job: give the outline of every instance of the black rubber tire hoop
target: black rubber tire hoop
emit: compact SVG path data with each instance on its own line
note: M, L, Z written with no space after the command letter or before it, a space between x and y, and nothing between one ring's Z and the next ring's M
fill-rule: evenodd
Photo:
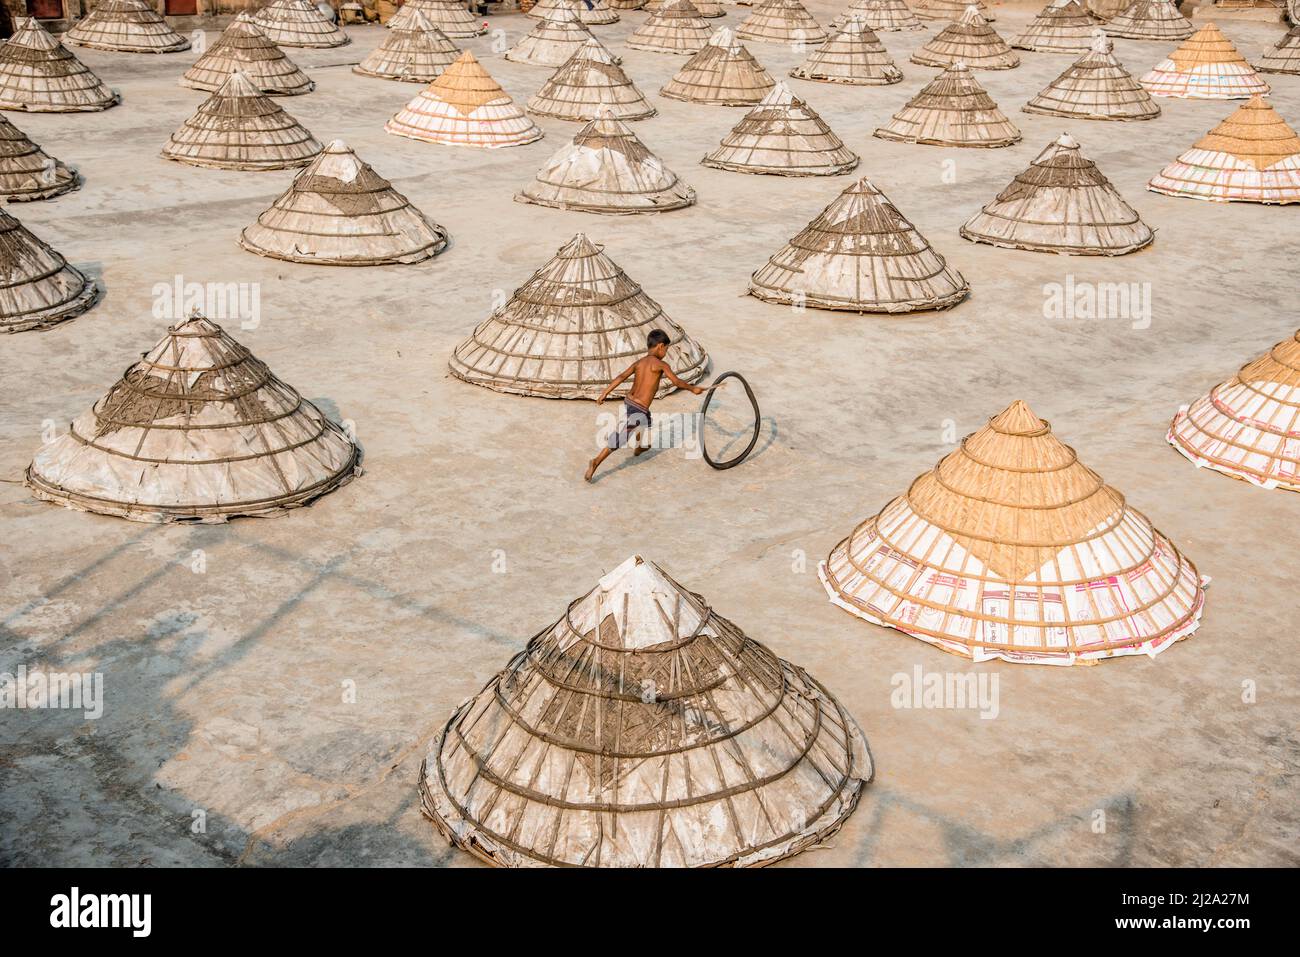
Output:
M759 438L761 429L761 413L752 389L743 376L733 371L727 371L718 376L708 390L701 408L700 418L701 424L700 438L701 448L705 461L713 468L719 470L729 469L741 464L754 448ZM718 462L710 456L705 439L704 422L714 390L727 378L735 378L741 383L753 409L755 418L753 433L747 446L736 458L723 462Z

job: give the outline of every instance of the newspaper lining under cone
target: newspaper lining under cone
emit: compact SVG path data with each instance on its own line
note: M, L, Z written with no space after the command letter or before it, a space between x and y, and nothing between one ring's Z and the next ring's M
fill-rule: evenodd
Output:
M241 233L239 244L251 253L293 262L347 266L416 263L436 256L448 246L447 232L414 206L340 140L335 140L296 177L290 188Z
M910 5L918 18L926 20L954 21L960 18L968 7L975 6L985 21L994 22L997 18L990 6L982 0L918 0Z
M776 82L728 28L723 27L716 31L703 48L691 57L660 91L660 95L677 100L704 104L730 106L751 106L761 102Z
M1016 68L1020 63L1020 58L991 26L974 6L968 6L960 18L947 25L941 32L915 51L910 61L920 65L944 68L959 62L963 63L970 69L1001 70Z
M1062 665L1131 654L1154 656L1197 630L1203 607L1205 581L1164 535L1078 459L1022 401L1014 403L962 442L959 447L835 547L818 570L832 602L862 619L900 630L950 652L979 661L999 658L1012 662Z
M63 42L85 47L110 51L141 53L170 53L190 49L190 41L174 31L156 11L142 0L99 0L91 11L68 30L62 38Z
M900 82L903 76L881 41L862 18L853 16L802 63L790 71L790 77L821 82L840 83L852 85L887 85Z
M524 145L542 138L543 133L467 50L435 80L386 123L385 130L390 133L427 142L481 148L498 148Z
M736 33L738 38L752 41L791 44L819 44L825 42L828 35L799 0L764 0L738 27Z
M543 66L560 67L589 41L596 40L589 29L579 21L571 9L567 7L560 7L534 25L530 32L505 53L505 58L511 61ZM620 57L610 54L615 63L621 62Z
M1175 449L1199 467L1205 467L1267 489L1279 488L1300 492L1300 331L1275 345L1270 351L1242 367L1234 376L1188 406L1183 406L1174 418L1166 438Z
M212 92L220 88L234 69L241 69L257 88L270 95L299 95L312 91L315 85L279 47L266 36L250 15L241 12L229 25L215 43L202 54L179 81L182 86Z
M996 198L962 226L959 234L968 240L1004 247L1059 254L1116 256L1131 253L1152 243L1154 234L1090 159L1083 156L1076 141L1065 133L1043 151Z
M511 298L475 329L471 336L457 347L448 365L452 374L464 381L503 393L559 399L597 399L613 379L645 353L647 336L656 328L665 332L671 341L664 361L687 383L699 382L706 375L709 363L707 352L597 246L579 232L512 294ZM666 376L659 385L660 397L676 390ZM625 397L631 387L630 379L611 394Z
M1047 53L1063 53L1076 54L1086 52L1091 49L1094 33L1097 29L1096 21L1077 0L1050 0L1025 31L1013 40L1011 46L1015 48Z
M1105 24L1105 32L1112 37L1139 40L1153 40L1170 41L1185 40L1194 34L1195 28L1190 21L1180 13L1174 0L1137 0Z
M452 844L498 866L679 867L768 865L828 841L853 811L874 773L869 747L853 718L817 680L742 632L654 564L634 555L610 572L543 631L476 695L457 708L421 766L419 785L424 812Z
M958 271L948 266L943 258L885 196L865 177L850 186L751 277L748 293L764 301L862 313L900 313L944 309L961 302L969 294L969 285Z
M407 0L385 26L391 29L409 29L415 12L419 12L431 25L438 28L446 37L454 39L467 39L488 33L486 24L474 18L469 12L465 3L460 0Z
M1114 55L1112 41L1100 32L1095 39L1093 47L1022 108L1025 112L1093 120L1148 120L1160 116L1160 108L1143 86L1133 78Z
M705 166L737 172L789 176L836 175L850 171L858 165L859 157L848 149L809 105L790 91L783 82L778 82L764 99L747 114L723 139L720 145L701 160Z
M216 324L197 315L177 325L88 410L73 421L69 431L39 449L26 473L27 484L38 498L86 511L149 522L187 520L222 522L235 516L266 515L306 504L348 482L360 472L360 452L341 429Z
M1259 97L1253 97L1153 178L1147 187L1154 192L1220 202L1249 202L1284 204L1300 202L1300 138L1272 106Z
M927 29L904 0L855 0L847 9L834 18L831 23L831 28L840 29L854 15L860 16L876 32L917 31Z
M324 17L318 9L308 0L275 0L254 15L254 19L267 37L281 47L320 48L335 48L350 43L351 39L340 27Z
M1300 75L1300 25L1294 25L1276 44L1261 55L1255 67L1258 71L1270 73Z
M408 20L410 26L394 28L386 32L385 38L378 47L352 69L354 73L404 82L432 82L461 54L459 48L437 28L432 26L417 9Z
M709 41L710 27L690 0L667 0L660 9L656 11L627 38L626 45L631 48L648 51L681 55L695 54Z
M63 256L24 227L17 219L0 209L0 332L12 333L48 328L85 312L95 304L99 295L98 286L65 260Z
M545 18L551 11L563 7L572 10L583 23L588 26L613 24L621 19L606 0L593 0L589 8L585 0L541 0L525 12L526 16L537 19Z
M120 96L110 89L71 52L51 36L35 18L15 18L15 34L0 46L0 109L34 112L75 112L104 110L120 104Z
M560 119L586 122L595 118L602 109L606 109L623 121L633 121L653 116L657 111L646 99L604 46L593 38L585 44L548 79L526 105L528 113Z
M48 199L79 188L80 184L78 174L47 154L24 133L0 114L0 198L12 202Z
M1213 23L1207 23L1167 58L1139 80L1153 96L1220 99L1246 98L1256 95L1267 95L1270 91L1269 85L1261 78Z
M964 64L955 63L934 79L893 116L888 124L874 132L875 136L884 139L925 145L992 148L1009 146L1021 140L1021 133L1006 117Z

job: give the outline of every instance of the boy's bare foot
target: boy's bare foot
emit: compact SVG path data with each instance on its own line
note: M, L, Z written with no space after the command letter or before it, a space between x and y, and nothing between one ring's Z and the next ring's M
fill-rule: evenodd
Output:
M584 481L589 482L591 481L598 464L594 459L590 461L585 474Z
M637 446L634 451L634 456L639 456L645 452L650 451L651 446Z

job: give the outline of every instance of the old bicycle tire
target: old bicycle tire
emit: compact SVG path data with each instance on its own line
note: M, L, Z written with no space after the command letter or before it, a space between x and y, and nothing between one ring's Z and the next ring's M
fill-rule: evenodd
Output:
M708 390L702 405L700 415L701 426L700 443L704 459L713 469L724 470L737 466L752 452L759 438L761 426L761 413L752 389L743 376L732 370L718 376ZM718 385L728 378L735 378L741 383L752 407L754 414L753 432L747 445L737 457L721 462L715 460L709 453L705 436L704 423L713 394Z

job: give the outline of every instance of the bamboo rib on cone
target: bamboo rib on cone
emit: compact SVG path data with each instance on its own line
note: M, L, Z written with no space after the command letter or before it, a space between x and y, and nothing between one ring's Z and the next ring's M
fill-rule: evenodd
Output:
M419 788L424 812L448 841L493 865L512 867L566 866L635 867L765 866L826 842L852 813L874 772L868 745L854 719L817 680L750 637L653 563L634 555L604 576L452 715L421 766Z
M56 251L24 227L17 219L0 209L0 331L12 333L47 328L79 315L91 308L99 297L98 287Z
M40 112L66 112L99 111L118 105L121 97L110 89L71 52L49 34L34 17L15 18L15 34L0 46L0 109Z
M829 39L800 65L790 71L790 76L808 80L856 85L885 85L901 82L903 75L879 39L862 18L853 16Z
M269 38L279 46L310 48L333 48L351 43L350 37L338 26L325 18L309 0L275 0L254 15L254 19Z
M529 33L505 53L505 58L512 61L552 67L560 66L589 41L595 39L588 28L579 21L571 9L561 6L536 24ZM615 63L620 62L619 58L610 54Z
M665 361L688 384L700 381L706 375L710 359L702 347L684 332L642 288L582 233L578 233L538 270L455 351L448 365L452 374L470 383L505 393L563 399L597 399L613 379L645 352L647 336L656 328L668 334L670 342ZM658 389L661 396L676 390L665 376ZM631 387L630 379L612 393L624 397Z
M589 123L539 171L535 179L516 196L517 201L584 212L622 214L659 212L687 207L695 202L694 190L682 183L676 174L665 166L661 159L649 151L629 127L606 111Z
M195 166L236 170L270 170L304 166L322 151L322 145L289 114L259 90L241 70L235 70L217 92L213 93L183 125L171 135L161 151L165 158Z
M874 517L862 523L834 549L818 570L832 602L862 619L893 628L977 662L997 658L1013 662L1064 665L1131 654L1155 655L1196 631L1203 608L1205 581L1164 535L1089 468L1022 402L1016 401L974 433Z
M1030 24L1024 32L1014 39L1011 45L1016 48L1047 53L1081 53L1090 50L1097 27L1094 19L1077 0L1051 0Z
M565 120L590 121L604 108L621 120L630 121L651 117L657 112L618 64L608 50L593 38L576 51L546 82L528 102L526 108L529 113Z
M0 198L11 202L47 199L77 189L80 185L78 175L61 162L47 154L24 133L0 114Z
M685 55L692 54L700 50L708 41L710 28L690 0L668 0L665 4L630 35L626 42L628 47L645 51Z
M975 6L985 20L991 22L997 20L994 11L982 0L920 0L911 6L919 18L929 20L946 20L951 21L959 19L969 6Z
M691 57L660 91L660 95L677 100L704 104L730 106L751 106L761 101L775 85L775 81L744 46L736 40L728 27L718 29L702 49Z
M1112 43L1106 35L1098 32L1093 47L1022 108L1025 112L1093 120L1148 120L1159 116L1160 109L1145 88L1133 78L1114 55Z
M791 92L784 83L778 82L764 99L746 114L733 130L724 137L719 147L706 155L702 161L705 166L738 172L789 176L836 175L850 171L858 165L859 157L848 149L809 105Z
M1172 422L1166 438L1175 449L1199 467L1205 467L1264 488L1300 491L1300 331L1294 336L1278 343L1268 352L1241 368L1234 376L1188 406L1182 406Z
M1020 62L1019 58L989 24L974 6L968 6L962 16L948 25L937 35L913 53L910 61L923 66L944 67L960 62L972 69L1002 70L1016 68Z
M749 293L762 300L779 303L796 303L822 309L893 314L950 308L969 294L969 284L928 242L883 193L865 177L850 186L750 278Z
M927 145L989 148L1009 146L1021 140L1021 133L1005 116L963 63L958 62L949 67L925 87L883 127L876 130L873 135L883 139Z
M588 26L613 24L621 19L606 0L594 0L589 8L585 0L541 0L526 11L526 16L537 19L545 18L553 11L560 8L567 8L573 11L580 21Z
M311 164L301 171L289 188L240 235L240 246L259 255L293 262L353 266L420 262L441 253L447 246L448 234L359 158L342 140L333 140Z
M1105 32L1112 37L1139 40L1183 40L1192 36L1196 29L1191 22L1180 13L1174 0L1136 0L1132 4L1106 23Z
M1149 181L1148 188L1158 193L1222 202L1236 201L1281 204L1300 202L1300 138L1272 106L1259 97L1255 96Z
M432 26L417 9L411 16L408 27L389 30L380 45L352 69L354 73L405 82L430 82L440 75L461 54L459 48L436 27Z
M693 4L701 17L708 19L713 18L719 18L725 16L725 11L721 2L714 0L691 0ZM667 0L648 0L641 9L649 13L653 13L662 7Z
M1300 24L1291 27L1287 34L1273 47L1261 55L1255 66L1260 72L1300 75Z
M903 0L855 0L847 9L832 20L831 27L839 29L853 16L860 16L876 32L916 31L927 29Z
M111 51L142 53L166 53L183 51L190 48L190 41L174 31L159 14L142 0L100 0L86 17L75 24L63 37L64 42L80 46Z
M1139 81L1155 96L1220 99L1246 98L1256 95L1267 95L1271 89L1213 23L1208 23Z
M427 142L483 148L498 148L523 145L540 139L544 133L523 112L478 62L470 51L465 51L454 63L386 123L385 130L390 133Z
M38 450L26 474L27 484L38 498L80 510L149 522L188 520L220 523L237 516L265 515L304 505L338 488L360 473L360 452L340 428L215 323L196 314L173 328L100 399L72 422L69 431Z
M968 240L997 246L1070 255L1096 255L1115 256L1130 253L1151 244L1154 234L1090 159L1083 156L1076 141L1065 133L1043 151L996 198L962 226L959 233Z
M737 35L740 39L767 42L793 44L802 43L821 44L827 39L827 34L799 0L765 0L738 26Z
M315 85L281 49L263 33L251 16L241 12L213 45L202 54L179 81L182 86L212 92L220 88L234 69L241 69L257 88L270 95L298 95L312 91Z
M407 0L385 26L391 29L409 29L414 15L417 11L433 26L442 31L447 37L458 39L477 37L488 32L487 25L471 16L465 4L459 0Z

